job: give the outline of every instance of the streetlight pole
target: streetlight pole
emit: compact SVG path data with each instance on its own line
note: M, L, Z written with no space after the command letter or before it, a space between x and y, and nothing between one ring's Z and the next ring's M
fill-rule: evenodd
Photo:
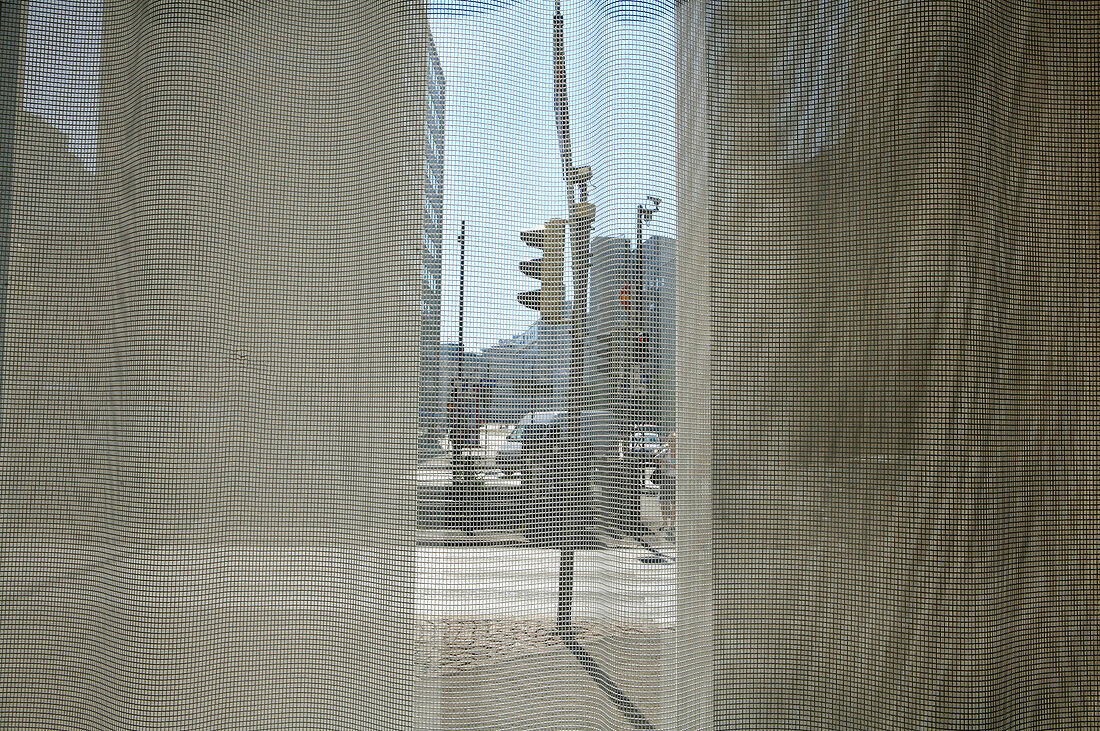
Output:
M459 348L458 379L461 383L464 378L464 363L465 359L464 340L464 329L465 319L464 315L465 285L465 246L466 238L465 234L466 222L462 220L458 238L460 250L459 294L458 313L458 344Z
M570 354L564 474L566 489L561 510L572 510L573 517L585 514L584 504L588 497L588 457L582 450L580 415L585 404L583 367L586 329L590 234L595 215L595 206L588 201L588 186L592 173L589 166L575 167L572 154L564 45L564 21L560 0L556 0L552 30L553 96L556 126L569 211L570 247L572 259L574 297L570 320ZM565 636L573 636L572 615L574 560L574 545L588 528L583 525L573 525L570 519L561 532L561 551L559 571L558 631ZM581 505L569 506L572 500L580 501Z
M452 384L452 418L451 429L452 467L451 486L452 501L451 508L454 512L454 526L470 534L472 524L470 510L470 494L471 480L469 456L463 451L468 447L471 403L465 370L465 275L466 221L462 220L458 238L460 253L458 321L458 347L457 372Z
M651 355L646 352L649 341L649 304L645 296L643 240L643 225L651 222L654 215L658 212L661 200L654 196L647 196L646 202L637 206L633 282L635 308L634 317L634 363L636 370L637 385L633 400L635 404L632 429L647 422L650 408L650 397L649 388L645 378L645 360Z

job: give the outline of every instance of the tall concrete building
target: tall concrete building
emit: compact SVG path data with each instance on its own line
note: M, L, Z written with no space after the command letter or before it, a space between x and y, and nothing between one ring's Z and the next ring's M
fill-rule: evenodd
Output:
M648 389L649 407L653 415L652 421L664 435L675 430L676 322L676 271L675 262L676 240L665 236L651 236L643 241L643 329L647 334L648 357L642 375Z
M622 291L630 283L630 242L627 238L598 236L591 240L590 302L585 353L586 398L591 409L612 410L622 407L626 402L623 391L627 382L626 343L629 313L620 298Z
M444 136L446 84L436 47L433 41L429 47L427 82L427 111L425 131L425 174L422 279L421 347L419 402L419 422L422 444L430 444L442 434L444 397L440 363L441 302L442 282L444 182Z
M482 351L486 392L491 399L490 410L492 420L516 421L529 411L558 411L567 408L567 395L569 356L569 334L566 326L549 324L540 318L522 334L504 340ZM566 312L570 305L566 303Z
M476 388L478 417L490 422L517 422L527 412L565 410L568 381L569 333L566 326L550 325L539 319L520 334L503 339L496 344L478 351L468 351L461 355L457 343L442 344L441 379L446 394L450 385L457 382L460 362L466 378ZM569 311L570 303L565 303L565 312Z
M589 408L619 413L625 423L639 419L657 425L663 433L673 430L672 388L675 371L675 300L674 239L662 236L643 238L640 263L630 239L623 237L595 237L591 243L591 285L588 339L586 346L585 364ZM641 294L635 289L640 274Z

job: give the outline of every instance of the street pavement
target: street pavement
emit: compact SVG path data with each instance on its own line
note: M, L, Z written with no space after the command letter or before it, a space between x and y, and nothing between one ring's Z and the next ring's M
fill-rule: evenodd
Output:
M419 697L425 700L420 728L436 731L635 731L635 727L555 632L560 551L529 547L519 534L497 531L477 531L471 536L458 531L422 530L418 530L416 608L420 633ZM579 643L654 729L672 729L674 681L676 594L676 564L643 562L654 555L640 546L621 546L575 552L573 617ZM642 517L652 527L660 524L656 496L642 495ZM675 559L676 548L653 535L653 544L663 553Z
M417 547L416 609L420 634L419 696L425 700L422 728L452 731L509 731L519 728L532 731L594 731L606 729L630 731L635 728L555 631L559 551L518 546L424 545ZM640 547L575 552L574 622L578 640L600 669L641 712L654 729L672 728L670 693L674 690L676 563L644 563L640 559L650 554Z
M471 533L444 529L445 496L452 478L449 454L422 462L418 474L422 528L418 532L415 604L420 635L419 696L423 701L420 728L453 731L587 731L636 729L606 691L555 631L558 597L559 550L530 547L523 536L500 525ZM653 563L654 553L625 538L603 550L575 551L573 618L577 641L598 667L597 673L614 683L655 729L671 728L676 605L676 549L665 537L650 534L649 542L672 560ZM508 432L501 427L485 431L482 450L476 451L483 491L505 495L520 488L519 480L494 469L493 456ZM641 495L641 518L652 530L661 524L655 489Z
M417 611L424 617L465 617L539 620L552 619L557 611L557 579L559 550L528 547L522 535L500 530L475 531L471 534L455 530L418 530L417 567ZM641 561L654 553L628 540L603 550L579 550L575 552L575 619L582 620L659 624L672 622L674 614L675 562L650 563ZM446 456L423 463L418 472L418 483L443 491L450 484L451 474ZM485 489L518 489L519 479L504 476L490 467L482 472ZM659 527L661 518L656 495L641 495L641 518L652 529ZM493 453L508 432L502 429L486 430L492 437L484 440L489 448L480 456L484 464L491 465ZM675 558L675 547L654 531L649 542L670 558Z
M418 546L416 611L423 617L464 617L548 620L556 617L557 605L559 551L518 546ZM671 623L675 615L675 563L647 563L640 559L653 555L641 548L616 548L604 550L575 551L574 598L574 617L579 620L608 621L659 626ZM662 553L674 557L676 550L664 547Z

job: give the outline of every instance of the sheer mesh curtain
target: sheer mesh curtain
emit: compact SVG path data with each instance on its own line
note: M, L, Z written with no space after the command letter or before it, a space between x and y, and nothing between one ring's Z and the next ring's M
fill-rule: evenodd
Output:
M209 2L105 0L102 9L99 99L89 101L100 121L94 171L73 156L59 130L27 111L4 120L14 130L3 374L5 541L8 680L4 727L33 729L188 728L411 728L414 708L412 624L415 433L419 315L419 248L422 224L425 13L416 3ZM4 4L4 30L24 32L33 11L49 16L50 5ZM38 58L62 55L66 28L40 27ZM28 51L6 36L7 57Z
M683 4L681 132L681 162L697 165L695 176L681 175L681 199L699 202L695 210L680 209L708 250L681 255L710 286L685 305L708 308L709 361L693 358L691 378L681 373L682 424L698 443L690 470L709 485L711 565L696 585L713 612L713 726L728 729L1042 729L1089 728L1097 723L1095 590L1096 511L1097 31L1096 7L1054 3L764 3Z
M19 82L29 4L4 4L4 229L7 257L3 377L7 704L0 716L10 728L475 728L487 718L440 711L477 701L519 729L553 728L562 718L600 728L749 729L1086 729L1096 725L1096 492L1097 56L1097 9L1056 3L682 2L676 6L678 171L676 400L679 441L675 636L650 653L661 665L638 682L630 673L649 659L645 635L607 634L585 669L565 651L521 648L497 672L448 679L424 673L415 643L416 489L428 32L424 8L405 2L104 2L94 164L81 160L54 126L25 107ZM611 546L584 557L578 601L616 617L641 570L623 546ZM541 652L542 696L506 672ZM522 570L557 562L526 547L501 563ZM592 670L593 662L642 712L629 717ZM438 636L422 636L421 651L447 652Z

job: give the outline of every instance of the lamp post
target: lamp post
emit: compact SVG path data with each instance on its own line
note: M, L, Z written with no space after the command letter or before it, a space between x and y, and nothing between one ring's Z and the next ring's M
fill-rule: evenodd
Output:
M633 283L635 307L633 321L634 372L633 377L637 379L637 387L631 389L634 397L633 423L629 426L632 430L641 424L645 423L648 415L650 395L648 385L645 380L645 371L650 355L647 351L650 337L649 304L644 294L645 286L644 278L645 274L642 233L644 224L649 224L659 209L662 200L654 196L647 196L646 202L637 206Z
M454 526L470 535L475 525L474 486L474 455L469 451L479 447L480 441L479 426L477 420L477 394L467 375L465 344L466 233L466 221L462 220L458 239L460 256L459 271L458 346L456 373L451 384L451 396L449 408L452 476L451 502Z

